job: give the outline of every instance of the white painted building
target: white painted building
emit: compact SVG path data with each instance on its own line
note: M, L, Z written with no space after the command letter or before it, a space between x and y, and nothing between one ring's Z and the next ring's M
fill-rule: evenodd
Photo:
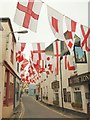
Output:
M17 71L15 55L16 57L16 41L12 27L11 22L9 18L1 18L0 21L3 28L3 31L0 31L0 42L1 40L0 45L0 77L1 75L0 84L0 117L7 118L11 116L15 107L19 104L19 91L20 77L18 72Z
M53 105L58 106L61 108L63 108L70 111L74 111L76 112L88 114L90 115L90 61L89 63L90 55L90 50L88 53L86 49L86 44L82 50L79 44L76 39L74 49L74 57L72 57L67 50L67 49L64 44L63 44L63 41L61 44L61 56L62 56L59 62L61 62L61 70L59 67L59 74L57 77L54 73L49 75L45 77L44 73L42 73L42 77L40 82L39 80L40 88L40 97L41 97L43 102ZM65 55L68 59L68 60L72 62L73 58L74 58L73 65L75 65L75 70L70 70L70 68L65 68ZM46 54L53 56L53 42L51 45L46 48ZM48 100L46 97L46 96L48 96ZM64 45L64 47L62 47L63 45ZM89 43L88 44L89 46ZM47 94L48 92L48 95Z

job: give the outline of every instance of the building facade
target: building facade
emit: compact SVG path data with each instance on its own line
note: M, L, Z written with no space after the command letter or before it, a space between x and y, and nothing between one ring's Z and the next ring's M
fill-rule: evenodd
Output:
M40 96L42 101L48 104L54 105L60 107L60 108L68 110L73 111L80 113L89 114L90 116L90 61L89 63L90 56L90 52L86 50L86 45L82 48L80 47L79 42L80 41L79 39L75 41L74 49L74 53L72 57L66 46L62 41L61 44L61 58L59 61L59 67L60 65L59 71L59 75L56 75L53 71L53 73L45 77L44 76L42 72L42 74L41 81L40 79L39 83L41 87L40 88ZM54 57L53 52L53 42L51 45L46 48L46 54L50 55L50 56ZM75 68L71 67L69 64L69 62L73 63L73 64ZM66 65L67 63L67 67Z
M3 31L3 29L2 30L0 29L0 35L1 37L0 38L1 43L0 43L0 77L1 79L0 79L0 105L1 105L1 107L0 107L0 119L2 118L2 86L3 86L2 77L4 77L2 76L2 66L3 64L2 64L2 31ZM0 26L0 28L3 26ZM1 24L0 24L1 25Z
M9 18L1 18L0 21L2 25L3 29L3 31L0 31L1 41L0 48L2 48L0 55L1 57L2 55L0 67L1 72L0 73L2 75L0 75L2 79L1 81L2 87L1 93L2 95L2 100L1 98L2 104L2 108L1 106L2 112L2 116L3 118L7 118L11 116L15 107L17 106L16 103L19 102L19 89L20 77L18 71L17 73L16 64L16 41L12 27L11 22Z

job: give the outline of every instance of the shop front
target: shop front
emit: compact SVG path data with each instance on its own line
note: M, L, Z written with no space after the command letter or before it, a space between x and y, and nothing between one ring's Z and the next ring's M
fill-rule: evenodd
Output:
M3 72L4 76L3 81L3 118L9 118L13 113L13 111L16 106L16 100L19 101L19 88L18 90L19 86L19 83L17 83L17 78L20 79L15 70L11 67L7 61L4 61L4 67Z
M90 115L90 72L88 72L83 74L82 74L71 77L68 79L69 86L72 88L73 94L73 99L71 104L73 109L75 109L77 111L83 112Z

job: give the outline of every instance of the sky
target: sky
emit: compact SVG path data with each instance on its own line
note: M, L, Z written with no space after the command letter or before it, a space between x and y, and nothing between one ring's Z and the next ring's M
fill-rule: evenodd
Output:
M62 0L41 0L45 2L44 3L41 10L40 17L38 22L37 33L31 32L33 31L28 30L28 33L26 34L15 34L17 41L19 36L19 42L26 42L27 44L25 51L26 54L29 53L30 49L32 49L32 47L31 43L36 42L45 42L45 45L46 47L56 39L51 29L48 21L47 10L47 5L48 5L59 12L68 17L79 23L84 24L82 25L88 26L88 1L90 0L72 0L74 1L68 0L63 0L63 3ZM0 17L9 17L11 20L14 32L15 31L22 30L26 30L26 29L17 25L13 22L13 18L14 18L16 7L18 0L0 0Z

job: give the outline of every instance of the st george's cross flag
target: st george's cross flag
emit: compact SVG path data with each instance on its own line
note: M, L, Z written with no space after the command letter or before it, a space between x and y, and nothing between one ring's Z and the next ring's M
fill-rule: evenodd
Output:
M16 62L20 62L24 60L24 57L23 52L25 48L26 44L27 43L22 43L18 42L16 45Z
M89 38L90 33L90 29L87 27L82 25L80 26L81 28L81 38L80 36L81 40L81 46L82 48L86 45Z
M37 30L37 26L40 12L41 8L43 3L39 0L19 0L17 4L17 7L15 15L14 20L15 23L21 26L29 29L34 32L38 31Z
M26 43L17 42L16 47L16 51L18 52L19 51L23 52L25 48L26 44Z
M24 70L20 71L20 73L21 81L25 81L25 74L26 70Z
M66 32L68 32L69 36L68 35L69 39L74 39L74 37L76 29L77 22L76 22L73 20L65 16L65 19L67 30Z
M49 21L51 29L52 29L52 31L57 39L62 40L60 41L64 41L63 28L63 15L57 11L48 6L47 5L48 17Z
M75 60L73 56L71 55L67 55L63 56L63 61L64 65L63 63L65 69L67 70L71 70L69 71L74 70L76 69L75 64Z
M90 50L90 45L89 41L90 35L90 28L87 27L83 25L79 24L78 25L77 27L76 25L76 33L75 33L80 39L81 46L83 49L83 46L88 53Z
M75 36L76 26L77 23L71 19L65 16L65 20L64 23L65 21L64 25L64 29L63 33L64 31L65 42L67 47L71 54L73 54L73 49L75 41L74 36Z
M20 50L17 54L16 52L16 62L19 63L23 61L24 59L24 55Z
M86 42L84 39L86 35L88 32L88 27L85 26L78 23L76 27L76 32L75 33L80 39L82 49L83 47Z
M60 42L59 40L56 40L53 44L54 53L55 63L56 74L58 75L59 69L59 63L61 51L60 45L61 47Z
M51 74L49 73L53 73L53 61L52 56L48 55L46 57L46 62L45 60L46 64L45 67L46 65L46 71L45 69L46 73Z
M86 37L87 41L86 39L86 48L85 48L87 52L90 52L90 27L87 34L88 37Z
M22 63L21 66L20 71L24 70L27 65L28 65L29 61L25 58Z
M36 63L37 63L37 60L45 60L45 43L32 43L33 51L33 62Z

